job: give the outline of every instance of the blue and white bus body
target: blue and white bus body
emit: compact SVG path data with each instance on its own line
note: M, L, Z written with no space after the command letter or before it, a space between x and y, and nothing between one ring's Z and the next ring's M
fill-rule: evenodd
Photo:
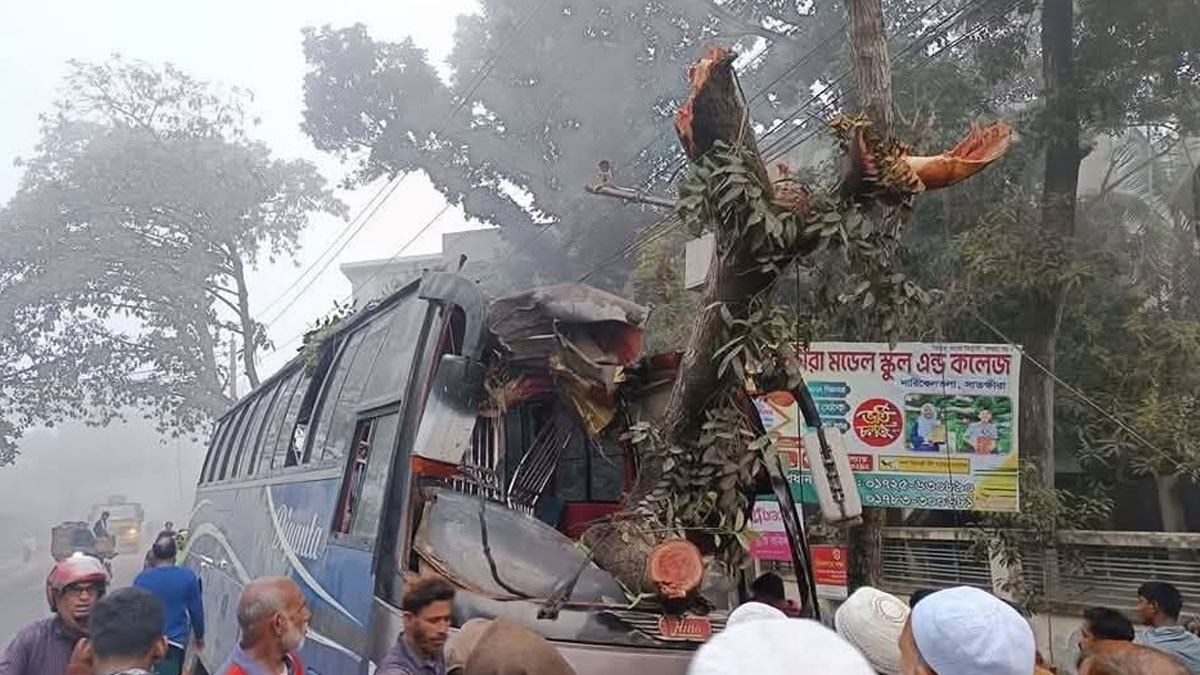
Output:
M481 416L484 349L489 336L483 298L473 283L451 274L430 274L352 316L317 349L294 360L244 398L219 420L199 480L185 559L203 582L207 635L199 658L206 671L216 673L239 640L235 607L244 584L263 575L285 575L296 581L313 610L302 659L315 675L374 672L403 628L399 602L406 574L436 572L461 586L455 602L455 626L475 617L510 616L552 641L580 675L625 672L682 675L699 640L659 634L657 614L624 610L627 601L613 578L589 563L569 539L527 513L508 508L491 487L436 474L474 453L495 452L496 439L522 426L518 419L498 430ZM575 575L577 583L548 619L539 617L565 578ZM586 457L587 501L604 466ZM519 442L502 452L525 452Z
M317 674L367 672L365 658L373 593L372 552L330 542L327 529L342 474L341 468L294 474L281 481L255 481L250 484L204 490L194 509L187 560L198 572L203 583L207 631L205 650L200 660L214 673L234 647L239 636L236 618L236 602L245 583L259 576L280 575L291 577L303 591L314 614L303 654L306 667Z

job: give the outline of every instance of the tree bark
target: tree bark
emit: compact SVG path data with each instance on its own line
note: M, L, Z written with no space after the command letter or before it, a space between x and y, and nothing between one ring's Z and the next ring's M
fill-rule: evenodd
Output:
M662 422L665 438L674 444L690 440L700 432L706 405L710 397L720 392L717 361L712 356L721 346L719 341L724 323L720 315L720 306L725 306L735 319L746 318L750 300L768 288L776 275L762 272L747 241L730 241L732 227L714 227L717 251L710 262L708 282L698 305L700 310L694 322Z
M1156 474L1155 478L1157 490L1157 496L1161 514L1162 524L1162 530L1168 532L1178 532L1187 531L1186 515L1180 497L1180 490L1183 479L1179 474Z
M890 137L892 126L892 102L890 61L882 13L881 0L846 0L851 52L857 102L870 121L875 132L882 138ZM860 586L879 586L882 580L882 530L885 512L881 508L863 507L862 524L850 529L849 540L848 582L852 588Z
M849 18L849 34L856 96L859 108L864 112L882 138L890 134L893 120L890 58L887 46L881 0L845 0Z
M666 406L658 425L663 440L670 445L693 446L700 433L712 398L732 389L730 383L721 381L715 353L720 348L724 325L722 307L735 319L745 319L753 299L769 289L778 272L764 272L751 238L738 236L750 215L748 211L713 224L714 254L710 262L708 280ZM732 54L715 48L692 69L692 89L688 101L677 116L676 128L687 155L695 162L719 141L744 147L756 159L758 155L751 125L734 77ZM593 552L595 562L621 579L628 587L654 591L645 584L645 571L650 552L664 537L644 530L642 521L617 519L590 527L582 538ZM653 454L640 458L637 481L626 501L627 506L640 505L655 489L664 475L664 456ZM760 160L752 162L768 199L773 197L772 185Z
M1058 265L1066 265L1066 251L1075 232L1075 216L1079 169L1083 154L1079 143L1080 129L1074 88L1073 58L1074 12L1073 0L1045 0L1041 20L1041 41L1046 108L1044 117L1045 153L1045 171L1042 200L1042 236L1058 238L1061 244ZM1023 455L1038 462L1043 483L1053 488L1055 467L1054 444L1054 383L1048 371L1053 372L1056 364L1056 349L1066 297L1066 287L1060 287L1032 298L1028 309L1030 320L1025 347L1029 356L1041 363L1045 371L1026 359L1022 368L1020 443Z
M203 360L203 385L206 395L206 400L222 401L220 408L211 410L214 420L224 413L229 401L219 376L219 366L216 354L216 344L212 335L209 331L210 327L204 317L198 313L197 318L193 325L197 335L197 340Z
M257 351L257 325L250 310L244 267L236 248L231 246L228 251L234 280L236 285L238 302L238 317L243 341L242 357L243 365L251 389L256 388L260 382L255 363L255 358Z

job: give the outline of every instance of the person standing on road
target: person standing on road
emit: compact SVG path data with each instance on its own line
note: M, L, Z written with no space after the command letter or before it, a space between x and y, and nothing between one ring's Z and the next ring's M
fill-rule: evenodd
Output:
M404 631L388 654L379 670L379 675L446 675L447 670L444 649L449 632L455 589L447 582L438 578L427 578L414 581L406 589L402 602L404 621Z
M534 633L518 622L508 618L501 618L489 622L461 667L461 675L575 675L574 671L561 654L543 637Z
M297 652L303 644L311 615L303 594L291 579L276 576L256 579L245 586L237 604L237 618L241 633L240 642L223 666L217 671L215 675L304 675L305 670Z
M93 524L93 534L96 539L107 539L109 536L108 526L107 525L110 515L109 511L103 511L99 519Z
M80 642L81 661L90 665L88 675L151 675L152 666L167 654L167 643L162 631L164 612L162 602L152 593L143 589L132 587L117 590L100 600L93 610L89 624L91 634Z
M1166 652L1180 659L1193 675L1200 675L1200 639L1178 623L1183 603L1182 594L1172 585L1166 582L1150 581L1139 586L1136 611L1141 622L1150 628L1133 639L1135 643Z
M909 607L899 598L873 587L861 586L837 609L834 619L836 633L860 651L876 671L882 675L900 675L900 653L899 640L910 612Z
M911 610L900 637L900 657L899 672L903 675L1031 675L1036 672L1036 652L1033 632L1027 621L1012 607L995 596L976 588L962 586L939 591L926 596Z
M134 580L133 585L151 592L162 602L165 616L161 631L166 637L169 648L165 657L155 667L156 675L181 675L185 651L190 631L198 649L202 648L205 631L201 584L197 576L190 568L175 566L176 548L174 537L161 537L152 545L151 552L153 566L140 572Z
M766 572L755 579L751 586L752 600L776 608L788 616L796 617L799 613L799 609L786 598L784 584L780 576L772 572Z
M1081 659L1095 649L1113 646L1124 646L1132 643L1135 636L1135 631L1131 622L1121 613L1113 609L1105 607L1092 607L1083 612L1083 621L1080 627L1080 638L1078 644L1080 651ZM1112 645L1108 643L1122 643L1118 645Z
M801 673L815 675L874 675L871 665L858 650L835 633L813 620L784 618L740 622L717 633L697 650L688 666L687 675L792 675Z
M67 672L76 643L87 634L89 618L98 600L104 595L109 579L106 569L97 559L82 555L75 555L58 562L52 569L46 581L46 594L52 615L29 624L16 635L0 657L0 675L63 675Z
M1079 666L1078 675L1188 675L1188 669L1178 658L1157 649L1126 643L1127 647L1122 649L1101 651L1086 657Z

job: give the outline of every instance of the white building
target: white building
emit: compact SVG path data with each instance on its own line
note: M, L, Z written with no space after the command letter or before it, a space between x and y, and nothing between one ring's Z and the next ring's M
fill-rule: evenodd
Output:
M461 260L465 257L460 273L467 277L482 281L491 275L493 266L504 258L508 249L501 237L499 227L442 234L442 253L403 256L340 264L340 269L352 285L353 302L360 305L388 294L426 271L458 271Z

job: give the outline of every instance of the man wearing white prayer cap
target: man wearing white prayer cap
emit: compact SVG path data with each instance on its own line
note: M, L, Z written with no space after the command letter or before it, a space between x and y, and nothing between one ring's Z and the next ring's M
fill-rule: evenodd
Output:
M688 675L794 675L800 673L810 673L814 675L875 675L871 666L858 651L835 633L814 621L805 619L762 619L736 622L712 638L697 651L689 666Z
M749 621L774 620L789 618L784 612L770 605L754 601L747 601L731 612L726 622L727 626Z
M1035 667L1036 652L1034 636L1028 623L1016 610L995 596L973 587L957 587L936 592L923 599L911 612L900 639L902 675L1033 675Z
M857 589L837 610L834 617L834 624L837 632L864 655L877 672L883 675L900 675L900 652L899 641L910 610L902 600L890 594L869 586L864 586Z

